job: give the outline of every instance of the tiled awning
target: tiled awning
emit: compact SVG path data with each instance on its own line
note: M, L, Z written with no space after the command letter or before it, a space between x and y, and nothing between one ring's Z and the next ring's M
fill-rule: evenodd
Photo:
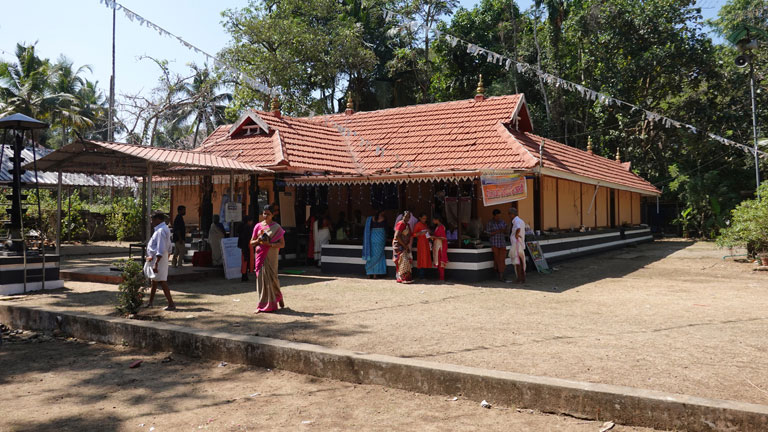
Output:
M265 174L273 171L230 159L199 152L108 142L81 140L56 150L37 160L37 169L41 171L55 171L92 174L105 174L129 176L141 176L146 175L151 164L152 175L172 177L191 175L205 175L239 173ZM30 164L26 164L25 169L34 169Z

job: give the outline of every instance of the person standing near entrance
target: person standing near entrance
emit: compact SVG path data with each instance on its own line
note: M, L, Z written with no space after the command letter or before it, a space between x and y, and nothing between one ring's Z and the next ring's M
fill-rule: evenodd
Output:
M399 283L404 283L408 284L412 283L412 255L411 251L412 235L412 231L409 223L411 219L411 215L409 211L404 211L402 218L395 226L395 231L393 241L393 260L395 264L397 281Z
M438 268L439 278L440 281L445 281L445 269L448 263L446 230L439 215L435 215L433 218L434 231L430 239L432 242L433 258L434 266Z
M486 231L490 238L491 247L493 252L494 264L494 269L497 273L499 280L503 281L505 280L506 260L507 254L505 237L507 232L507 223L502 218L500 209L494 209L492 213L492 218L486 226Z
M186 207L182 205L177 207L177 215L173 223L173 235L172 239L175 247L172 262L172 267L182 267L184 258L186 255L186 232L185 223L183 218L186 213Z
M512 217L512 224L510 236L510 250L509 254L517 276L516 283L525 283L526 279L525 236L525 223L518 215L518 209L512 206L509 210L510 217Z
M147 255L146 260L153 263L153 270L156 276L151 283L151 287L150 296L146 308L152 307L158 283L161 287L169 305L163 310L172 311L176 309L175 304L171 296L167 281L169 265L169 257L171 238L170 230L165 222L165 215L158 211L153 214L151 221L154 230L146 249Z
M432 268L433 264L430 248L430 243L429 238L431 234L427 225L428 217L426 213L422 213L419 217L418 221L415 225L413 232L413 236L417 238L417 267L419 270L418 278L422 279L426 278L425 269Z

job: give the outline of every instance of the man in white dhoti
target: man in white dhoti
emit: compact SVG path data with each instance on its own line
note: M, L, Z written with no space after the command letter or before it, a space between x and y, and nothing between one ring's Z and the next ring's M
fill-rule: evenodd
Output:
M153 270L155 274L155 278L151 282L151 287L150 296L146 307L152 307L155 294L158 283L161 287L169 305L164 310L172 311L176 309L175 304L171 296L167 281L169 265L169 255L171 247L171 234L170 230L165 222L165 215L160 212L155 212L150 220L154 230L146 249L147 255L146 260L153 264Z
M509 255L515 270L517 276L516 283L525 283L526 279L525 274L526 267L525 246L525 223L518 215L518 209L512 206L509 210L510 217L513 217L511 224L510 241L510 250Z

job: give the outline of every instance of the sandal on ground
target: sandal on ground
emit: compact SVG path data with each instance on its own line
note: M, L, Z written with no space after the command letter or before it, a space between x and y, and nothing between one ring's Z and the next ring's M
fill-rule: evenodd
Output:
M174 306L167 306L163 308L163 310L168 311L175 311L176 309L176 307Z

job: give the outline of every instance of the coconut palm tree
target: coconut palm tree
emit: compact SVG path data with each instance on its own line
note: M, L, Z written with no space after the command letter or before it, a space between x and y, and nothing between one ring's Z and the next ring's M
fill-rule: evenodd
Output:
M60 99L52 90L50 84L54 79L56 71L49 61L39 58L35 52L35 45L25 46L17 43L15 55L17 59L17 63L7 62L0 62L0 117L13 113L21 113L42 120L48 120L50 114Z
M191 82L187 82L179 91L190 101L180 110L178 121L185 122L192 118L190 128L194 128L192 147L197 147L199 132L201 124L205 124L207 133L211 133L215 127L225 122L225 107L232 99L232 94L219 91L225 84L220 74L210 70L207 66L202 68L193 63L190 66L194 73Z
M59 99L55 106L53 115L57 118L61 128L61 139L60 146L68 144L69 133L73 130L83 131L85 129L93 126L93 119L83 114L82 101L78 96L85 85L86 80L81 75L85 72L93 71L88 64L75 69L72 61L61 55L54 67L54 80L52 84L54 90Z

